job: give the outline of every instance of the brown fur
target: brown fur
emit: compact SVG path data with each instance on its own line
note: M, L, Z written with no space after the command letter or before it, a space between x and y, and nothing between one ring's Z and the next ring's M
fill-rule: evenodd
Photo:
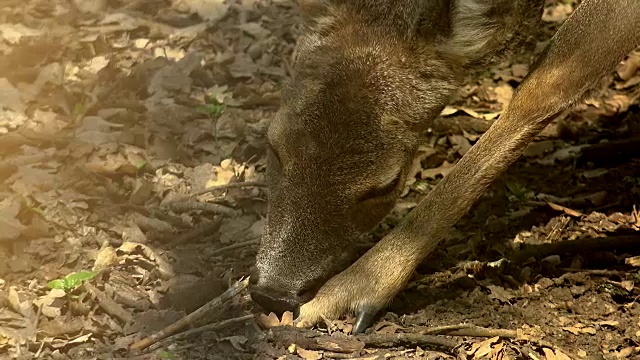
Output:
M276 311L306 302L299 311L302 324L313 324L325 316L332 319L346 312L378 311L396 295L416 267L501 172L516 160L526 144L559 112L573 103L640 41L640 4L633 0L586 0L554 38L550 46L515 93L510 107L458 164L397 228L348 268L352 241L373 227L391 209L400 192L415 152L419 134L447 103L463 72L501 52L537 20L542 1L439 0L365 1L307 1L309 32L303 37L294 77L285 93L281 110L269 129L268 180L270 201L267 225L258 256L253 298Z

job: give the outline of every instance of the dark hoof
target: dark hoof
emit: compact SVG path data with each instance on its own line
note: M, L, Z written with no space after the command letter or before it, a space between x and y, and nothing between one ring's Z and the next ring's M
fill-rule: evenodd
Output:
M355 324L353 328L353 334L359 334L364 332L368 328L372 325L377 313L371 309L362 309L359 313L356 320Z

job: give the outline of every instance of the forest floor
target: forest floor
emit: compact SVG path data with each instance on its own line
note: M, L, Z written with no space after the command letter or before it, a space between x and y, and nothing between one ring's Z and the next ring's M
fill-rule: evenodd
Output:
M245 292L189 320L190 334L157 341L142 351L131 350L131 344L183 318L218 296L251 272L266 214L265 169L265 128L279 107L282 83L290 75L300 16L292 2L281 0L164 0L5 0L0 6L0 314L0 359L403 359L640 359L640 215L636 207L640 200L640 52L634 52L611 73L606 88L554 120L525 151L524 156L497 181L436 251L419 267L407 287L364 335L349 336L353 318L341 319L314 330L295 331L289 320L261 314ZM424 138L417 169L395 209L373 235L377 240L401 220L496 120L535 57L576 5L569 1L548 0L543 27L533 46L469 79Z

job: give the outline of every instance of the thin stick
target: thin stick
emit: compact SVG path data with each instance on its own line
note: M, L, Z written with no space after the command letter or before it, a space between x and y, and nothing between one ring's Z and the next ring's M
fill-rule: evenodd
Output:
M624 271L611 270L601 269L586 269L564 268L560 268L559 270L564 272L571 273L582 273L590 275L603 276L624 276L628 273Z
M260 243L260 239L259 238L255 238L246 241L227 246L216 249L212 251L208 254L210 256L219 254L223 252L248 246L250 246L256 244L256 245Z
M198 196L212 192L230 189L232 188L253 187L264 187L267 185L263 182L259 181L246 181L242 182L237 182L219 185L213 186L196 192L190 195L192 197Z
M450 332L455 330L466 329L475 326L471 324L458 324L456 325L448 325L432 327L419 327L413 328L424 334L434 335L447 334Z
M369 347L393 347L402 345L412 347L420 346L421 347L430 347L437 346L452 349L458 346L458 343L449 339L433 335L418 334L410 333L398 333L385 335L381 334L372 334L355 336L357 339L362 341Z
M386 348L400 346L414 347L418 346L425 347L443 347L450 350L458 346L458 342L443 337L432 335L405 333L385 335L379 334L372 334L344 337L336 337L328 335L322 335L312 330L282 326L272 328L267 338L279 345L288 346L293 343L300 347L309 350L319 350L350 354L361 351L366 347Z
M161 343L173 342L177 341L182 340L196 334L208 331L217 330L230 326L235 324L242 323L255 318L255 314L250 314L239 317L228 319L218 322L191 329L186 331L169 336L155 344L149 349L152 350L157 347L161 346Z
M493 337L498 336L504 338L517 338L517 330L501 329L493 329L480 327L468 324L461 324L459 325L451 325L420 329L419 332L423 334L436 335L463 336L478 337Z
M222 294L188 315L171 324L158 332L138 341L131 345L131 350L141 350L167 337L175 334L193 322L204 314L219 307L231 299L235 297L248 287L249 283L249 277L239 280L230 287Z

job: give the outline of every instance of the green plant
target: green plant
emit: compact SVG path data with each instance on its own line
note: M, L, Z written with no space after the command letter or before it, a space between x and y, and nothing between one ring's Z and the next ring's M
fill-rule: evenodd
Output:
M148 163L147 161L143 160L135 164L136 169L139 171L143 169Z
M534 194L521 184L516 182L507 182L505 185L510 193L509 198L510 201L522 201L527 200L532 198Z
M223 114L225 109L225 105L217 102L217 101L213 99L208 103L202 106L197 106L196 111L200 113L205 114L211 117L216 117L216 118Z
M176 359L176 355L172 353L165 351L161 351L159 354L159 358L163 360L172 360Z
M61 289L68 293L69 292L79 287L85 281L93 279L97 274L97 272L91 271L82 271L69 274L59 279L53 280L47 283L47 286L52 289Z

